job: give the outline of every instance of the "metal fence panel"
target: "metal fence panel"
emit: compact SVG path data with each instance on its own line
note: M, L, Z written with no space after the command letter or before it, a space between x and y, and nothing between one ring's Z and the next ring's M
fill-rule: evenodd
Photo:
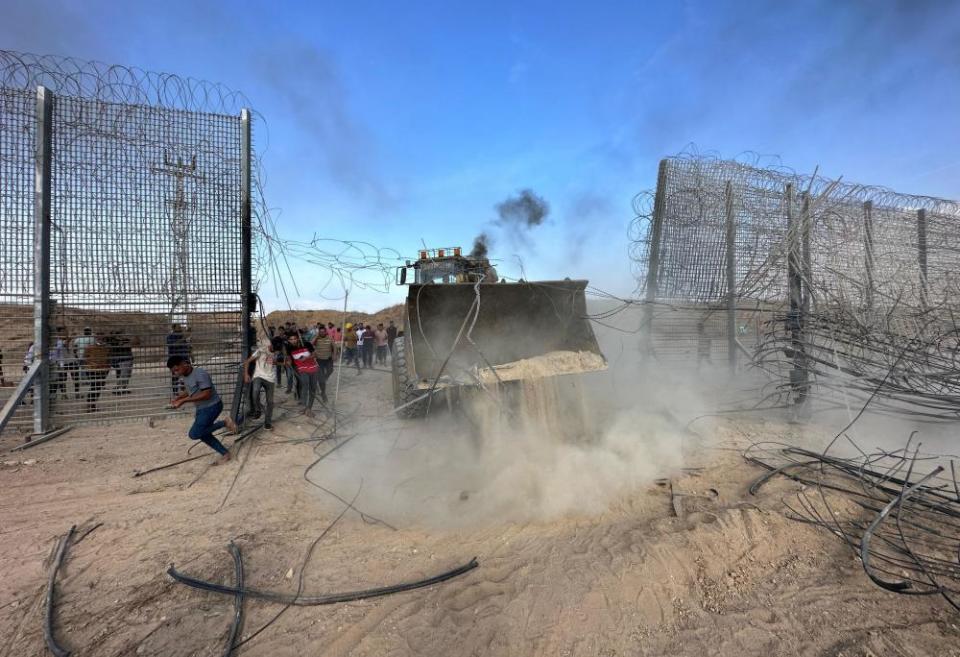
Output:
M53 85L52 123L49 348L52 425L140 418L170 412L166 404L178 387L165 366L168 355L183 354L210 372L229 409L243 352L245 305L250 284L249 238L244 242L243 185L249 185L250 140L242 138L249 123L233 105L243 98L216 85L125 68L0 51L0 352L3 366L0 384L0 405L7 399L23 371L34 336L34 207L37 83ZM10 424L27 431L33 419L30 396L15 412Z
M654 356L702 365L716 359L718 348L737 346L729 337L731 326L743 351L753 352L752 364L780 378L783 390L805 397L810 380L826 391L871 395L884 380L878 404L901 410L908 406L935 418L955 417L960 410L960 380L953 374L960 359L960 291L955 274L960 270L960 204L948 200L894 193L890 190L795 174L781 167L763 167L695 155L684 155L661 162L656 196L638 196L633 250L639 286L648 288L647 301L657 304L647 328L647 344ZM733 215L733 231L725 231L728 212ZM729 298L729 280L734 281L734 299ZM732 272L726 268L731 254L734 260Z
M240 118L63 97L57 99L54 117L52 278L51 293L54 303L51 326L66 353L58 353L53 369L55 423L72 423L90 414L101 420L136 417L161 411L175 389L164 363L171 353L189 353L195 363L209 369L220 392L232 390L240 349Z
M26 370L29 350L34 340L33 324L34 168L36 92L31 90L0 88L0 403L6 400ZM26 403L17 409L13 422L24 425L31 423L32 394Z

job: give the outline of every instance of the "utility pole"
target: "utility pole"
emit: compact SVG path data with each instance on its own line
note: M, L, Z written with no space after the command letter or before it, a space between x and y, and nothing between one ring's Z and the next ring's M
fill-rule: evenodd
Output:
M168 201L172 207L172 229L174 244L174 259L171 270L170 286L171 306L170 312L172 322L186 325L189 314L189 303L188 299L189 283L188 267L189 261L189 229L190 221L188 213L189 204L186 199L185 184L186 179L203 180L204 176L196 172L196 155L192 156L189 163L184 163L183 158L177 155L175 163L165 150L163 166L152 167L151 172L172 176L177 184L173 201ZM183 309L177 313L178 306Z

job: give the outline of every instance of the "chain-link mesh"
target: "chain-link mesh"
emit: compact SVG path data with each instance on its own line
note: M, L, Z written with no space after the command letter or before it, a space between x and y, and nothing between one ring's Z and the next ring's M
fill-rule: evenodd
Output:
M34 192L34 165L36 98L36 92L0 87L0 404L4 401L22 376L25 362L31 362L28 352L34 340L33 300ZM31 409L25 405L16 410L15 422L29 423Z
M0 53L4 84L0 117L1 261L0 320L5 328L0 338L6 381L16 381L33 338L34 143L36 138L36 89L11 89L15 84L53 83L51 194L50 387L54 425L161 415L178 386L164 365L169 355L186 355L210 372L228 407L235 385L241 350L241 119L238 115L184 110L174 106L196 89L223 91L218 87L191 81L178 85L175 78L92 64L72 70L61 60L12 58L11 53ZM13 425L26 426L31 420L29 396L13 418ZM217 96L213 107L220 110L233 96ZM113 100L152 101L156 104L132 104ZM13 388L0 388L0 404ZM188 107L205 104L193 98Z
M174 387L164 361L173 353L189 354L194 363L207 368L221 392L232 388L240 352L240 118L61 97L56 100L53 127L53 214L51 288L54 335L72 344L51 376L54 383L54 413L68 423L89 412L102 417L134 417L155 411L169 400ZM87 328L97 343L88 345Z

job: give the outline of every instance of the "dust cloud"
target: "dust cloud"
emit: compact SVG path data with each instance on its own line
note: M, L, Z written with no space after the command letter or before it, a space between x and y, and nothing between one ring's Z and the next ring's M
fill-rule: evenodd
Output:
M654 479L674 474L683 466L684 427L675 417L690 417L689 408L703 405L685 380L640 364L639 337L600 330L597 335L610 364L608 370L581 375L533 379L475 392L450 410L441 396L435 398L435 410L427 420L401 420L391 417L388 407L381 415L358 416L346 431L359 434L349 445L316 469L316 477L341 490L356 489L362 480L358 509L399 525L447 528L515 522L533 522L603 513L619 500L651 485Z

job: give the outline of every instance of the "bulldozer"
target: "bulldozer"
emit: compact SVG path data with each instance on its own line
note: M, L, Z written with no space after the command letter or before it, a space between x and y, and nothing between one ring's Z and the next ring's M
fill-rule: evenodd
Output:
M500 279L486 256L465 255L460 247L420 250L418 259L397 268L396 284L408 286L402 333L394 340L392 358L394 404L397 415L407 418L424 416L436 404L439 393L449 402L466 390L502 385L525 378L581 374L608 368L586 314L586 280L528 281L507 282Z

